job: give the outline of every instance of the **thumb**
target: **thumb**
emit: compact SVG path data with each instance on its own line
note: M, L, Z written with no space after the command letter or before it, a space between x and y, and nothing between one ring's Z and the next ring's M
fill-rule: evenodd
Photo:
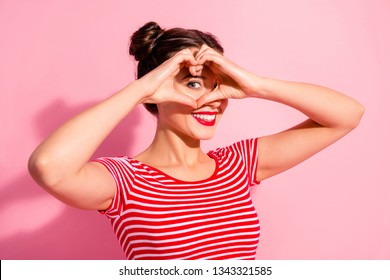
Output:
M225 99L225 98L220 91L221 90L216 89L211 92L203 95L198 99L196 100L197 104L198 109L206 104L214 102L218 100Z
M197 108L197 101L193 98L187 95L183 94L175 94L173 98L172 96L172 102L174 102L189 106L193 108Z

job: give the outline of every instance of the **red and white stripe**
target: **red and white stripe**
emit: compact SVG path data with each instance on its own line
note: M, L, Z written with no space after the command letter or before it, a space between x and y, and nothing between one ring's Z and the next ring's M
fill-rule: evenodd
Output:
M188 182L176 179L154 168L129 157L101 158L96 160L106 166L115 179L117 186L117 192L111 205L105 212L111 223L119 241L128 259L254 259L260 233L259 221L249 194L250 186L258 183L255 178L257 161L257 139L248 139L224 148L209 152L209 156L216 160L216 169L213 175L205 181Z

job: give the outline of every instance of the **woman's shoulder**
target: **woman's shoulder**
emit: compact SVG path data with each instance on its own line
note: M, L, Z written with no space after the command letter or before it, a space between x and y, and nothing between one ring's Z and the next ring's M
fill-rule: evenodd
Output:
M137 161L130 157L126 156L108 156L106 157L100 157L93 160L93 162L97 162L102 164L110 170L125 171L127 170L130 171L134 169L135 164Z
M221 156L226 155L230 153L240 153L249 151L253 151L257 150L257 142L258 144L257 138L247 138L249 139L245 139L234 142L231 144L213 149L208 152L209 155L214 155Z

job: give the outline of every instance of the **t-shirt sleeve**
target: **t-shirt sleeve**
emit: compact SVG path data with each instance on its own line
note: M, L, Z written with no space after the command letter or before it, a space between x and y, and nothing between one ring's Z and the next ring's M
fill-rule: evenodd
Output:
M239 153L244 163L249 180L249 185L251 186L260 184L260 182L257 178L256 173L257 173L258 159L258 138L252 138L250 139L242 140L233 144L231 147L233 151Z
M108 217L113 218L121 214L122 213L125 200L124 196L127 191L132 183L131 169L129 164L125 157L102 157L92 161L97 162L105 166L112 176L115 181L116 185L116 191L113 199L110 205L107 209L98 211L104 215L105 213Z

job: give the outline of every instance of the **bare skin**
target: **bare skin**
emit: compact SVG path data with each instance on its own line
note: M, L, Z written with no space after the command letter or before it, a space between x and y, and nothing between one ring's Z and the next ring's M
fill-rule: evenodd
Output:
M101 210L109 207L116 190L115 183L110 173L101 164L89 161L94 152L117 124L139 104L146 103L157 104L159 110L158 123L154 140L148 148L134 158L158 169L175 178L188 181L196 181L209 178L215 169L215 162L200 149L200 141L213 137L218 122L226 108L228 99L255 98L270 100L284 104L303 112L309 119L280 133L257 138L260 144L257 177L260 181L282 172L300 163L333 143L355 128L363 115L364 109L361 104L349 97L336 91L316 85L283 81L269 78L263 78L245 70L214 50L204 45L199 49L183 50L140 79L131 83L119 92L66 122L40 144L30 157L29 170L34 179L47 191L68 205L79 208ZM200 126L193 114L216 112L216 123L212 126Z

